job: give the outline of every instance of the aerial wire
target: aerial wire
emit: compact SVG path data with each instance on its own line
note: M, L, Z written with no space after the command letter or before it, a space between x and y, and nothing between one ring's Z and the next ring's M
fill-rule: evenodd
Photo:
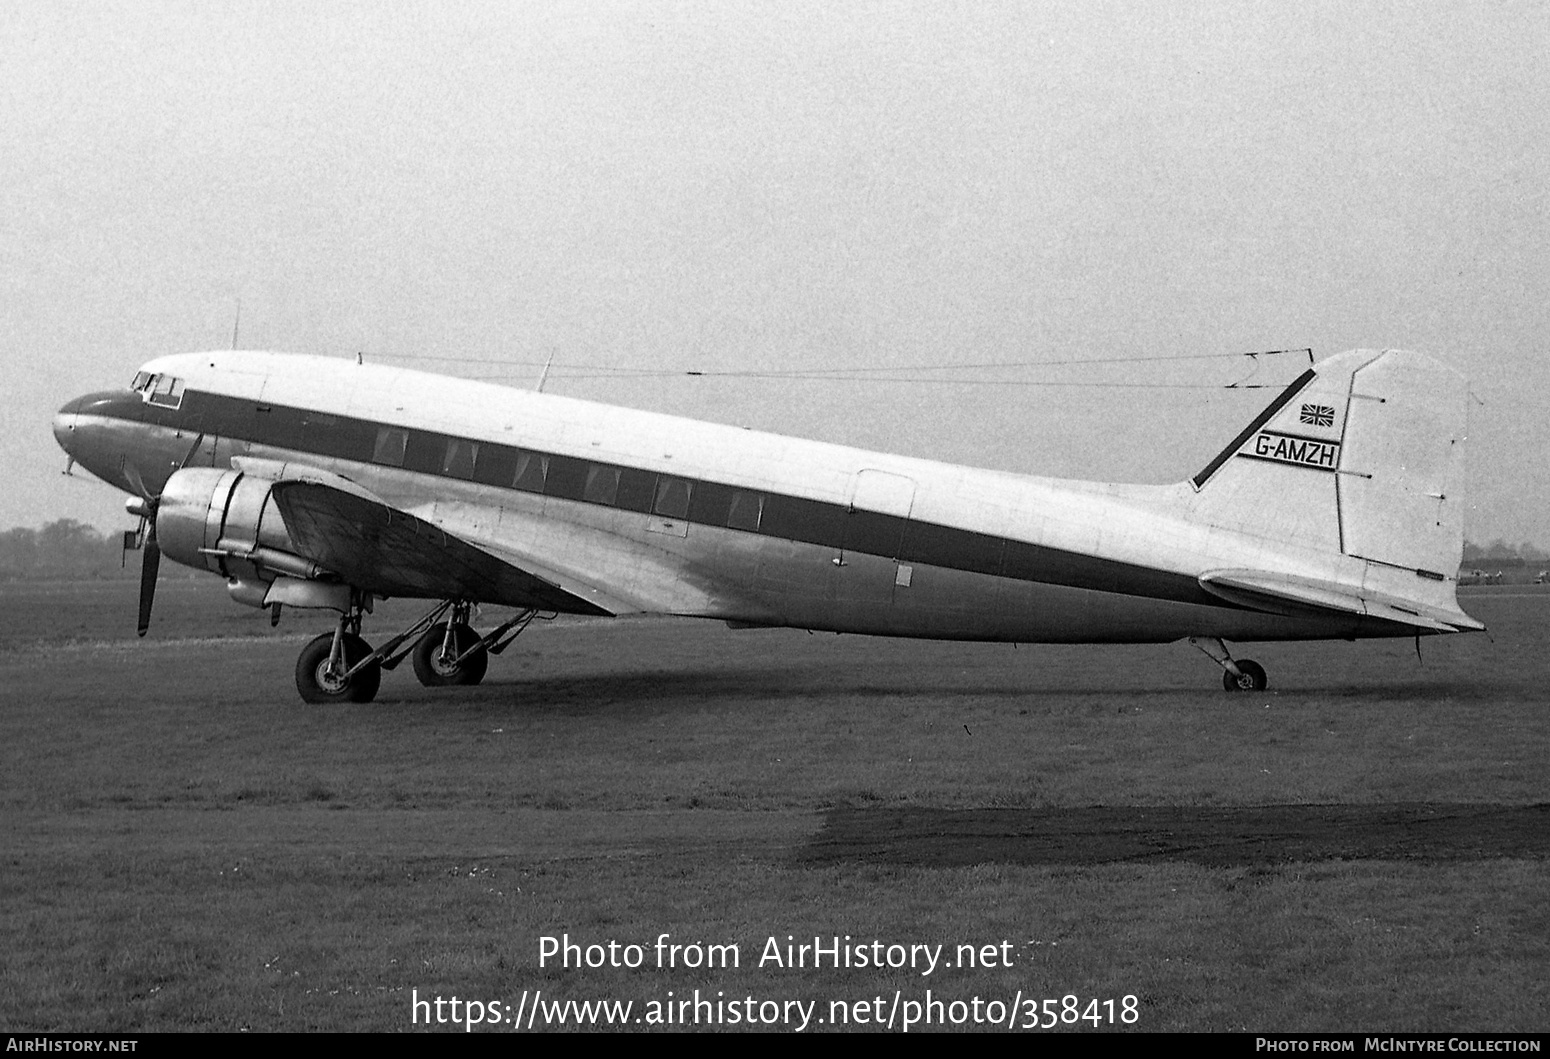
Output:
M961 364L867 366L800 369L758 369L736 370L638 368L592 363L567 364L554 370L555 352L542 363L538 389L540 393L550 378L572 379L643 378L723 378L919 384L1166 389L1279 389L1285 382L1253 382L1263 365L1261 358L1303 353L1313 362L1311 347L1236 353L1128 356L1036 361L981 362ZM1223 359L1242 356L1250 361L1246 376L1231 383L1203 383L1115 382L1111 381L943 377L936 372L1002 371ZM486 380L509 378L526 373L520 369L540 366L540 362L507 360L500 358L378 353L381 359L416 362L503 366L509 371L471 377Z

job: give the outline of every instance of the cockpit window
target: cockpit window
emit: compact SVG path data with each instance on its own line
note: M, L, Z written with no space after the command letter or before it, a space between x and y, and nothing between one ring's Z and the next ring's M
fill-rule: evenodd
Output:
M160 375L153 378L148 399L151 404L175 409L180 407L184 388L184 383L182 379L166 375Z
M180 378L160 373L153 373L142 372L137 373L131 385L132 390L141 393L142 399L152 404L174 409L180 408L185 382Z

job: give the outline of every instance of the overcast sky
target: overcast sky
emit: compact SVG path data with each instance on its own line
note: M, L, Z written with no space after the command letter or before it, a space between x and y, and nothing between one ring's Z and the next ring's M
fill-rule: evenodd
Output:
M1550 544L1550 210L1550 7L1542 3L794 3L74 4L23 0L0 6L0 353L5 368L0 528L72 516L105 528L128 527L117 492L85 476L66 479L48 420L70 396L127 383L139 362L163 353L229 346L239 299L241 346L352 356L531 385L552 354L551 391L893 451L1026 472L1112 480L1177 481L1198 470L1274 393L1223 387L1234 381L1290 382L1307 359L1237 357L1247 351L1310 346L1320 358L1354 346L1412 348L1442 357L1471 378L1471 539ZM715 371L897 367L907 382L624 376L595 368ZM990 361L1047 365L1007 373L967 367Z

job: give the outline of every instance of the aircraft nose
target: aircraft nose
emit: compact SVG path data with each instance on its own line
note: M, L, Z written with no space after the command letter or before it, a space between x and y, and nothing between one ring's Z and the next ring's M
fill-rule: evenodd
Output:
M71 454L77 415L86 398L78 397L65 404L53 418L52 429L56 441L64 451Z

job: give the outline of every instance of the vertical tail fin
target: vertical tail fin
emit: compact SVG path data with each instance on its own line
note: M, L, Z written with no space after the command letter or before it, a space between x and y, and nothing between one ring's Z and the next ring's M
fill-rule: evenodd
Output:
M1189 484L1194 488L1191 512L1225 529L1327 552L1336 552L1429 581L1447 582L1448 602L1462 553L1462 452L1468 396L1466 379L1433 359L1411 352L1355 350L1322 360L1291 385Z

